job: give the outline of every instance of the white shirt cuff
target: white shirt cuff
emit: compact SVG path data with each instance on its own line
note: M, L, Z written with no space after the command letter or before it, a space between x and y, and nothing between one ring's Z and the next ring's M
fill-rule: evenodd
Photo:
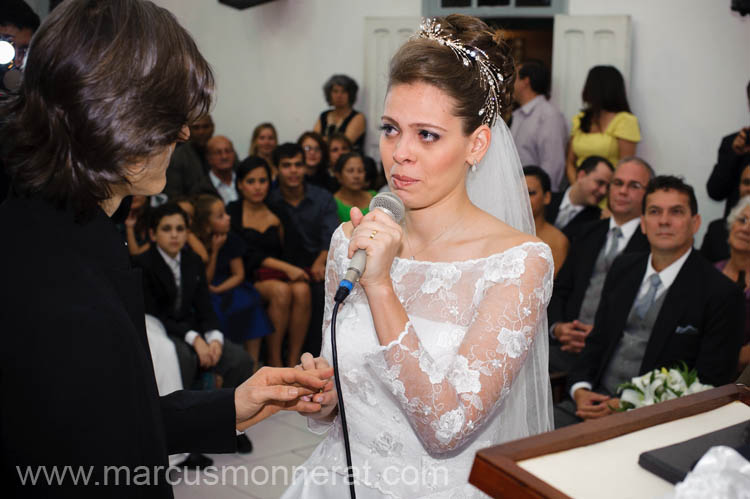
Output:
M205 334L205 337L206 343L210 344L213 341L217 341L222 345L224 344L224 340L223 333L222 333L218 330L211 330Z
M199 335L196 331L192 330L190 330L185 334L184 339L186 343L192 346L193 346L195 340Z
M570 392L571 399L575 400L574 394L578 389L583 388L588 390L592 390L592 386L589 382L583 381L581 381L576 383L571 387Z

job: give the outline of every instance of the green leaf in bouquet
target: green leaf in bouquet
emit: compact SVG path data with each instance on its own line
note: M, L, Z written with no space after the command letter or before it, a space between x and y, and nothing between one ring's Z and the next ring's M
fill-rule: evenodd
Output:
M644 395L644 393L638 386L631 382L624 382L626 383L621 383L617 388L616 390L618 395L622 393L625 389L630 389L635 391L642 395Z
M684 392L679 390L675 390L672 388L668 386L667 385L667 390L673 393L676 397L680 397L682 396Z
M635 405L629 402L625 402L621 401L618 409L615 410L618 412L622 412L635 408Z

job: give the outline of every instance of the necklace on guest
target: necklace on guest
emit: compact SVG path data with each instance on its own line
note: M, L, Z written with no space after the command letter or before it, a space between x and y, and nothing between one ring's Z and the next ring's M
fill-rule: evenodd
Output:
M406 238L407 244L409 248L409 253L411 253L410 260L413 261L415 260L415 256L421 253L446 234L451 233L460 223L466 216L466 211L460 218L447 229L440 232L437 236L432 239L426 244L418 251L414 253L410 240L409 235L408 226L407 227ZM408 225L406 222L405 221L405 225Z

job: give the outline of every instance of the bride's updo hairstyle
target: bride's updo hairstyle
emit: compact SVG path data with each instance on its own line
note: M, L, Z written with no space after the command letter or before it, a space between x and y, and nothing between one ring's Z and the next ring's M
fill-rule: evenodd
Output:
M479 63L475 60L468 64L460 59L452 48L435 38L421 36L423 29L419 35L406 42L391 59L388 89L397 84L427 83L441 89L457 102L453 113L464 121L464 134L469 135L483 123L493 123L487 120L487 113L479 112L484 108L488 93L488 85L480 74ZM509 47L502 39L501 31L495 31L482 21L474 17L458 14L426 21L439 26L438 38L449 39L459 42L467 49L478 49L486 54L487 60L493 64L502 78L497 90L497 119L502 119L500 115L511 103L515 70Z

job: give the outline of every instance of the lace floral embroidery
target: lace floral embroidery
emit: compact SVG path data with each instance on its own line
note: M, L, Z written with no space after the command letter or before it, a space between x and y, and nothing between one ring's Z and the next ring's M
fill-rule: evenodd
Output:
M422 312L427 316L436 315L440 321L464 323L465 331L453 356L441 355L434 357L422 342L421 335L429 335L430 331L417 332L411 320L397 340L366 357L369 367L401 404L426 449L435 455L451 451L467 442L469 438L488 418L491 412L507 394L526 357L545 318L544 312L551 293L552 259L548 248L540 244L525 244L487 259L477 279L465 274L459 264L432 264L424 270L419 292L409 297L406 314ZM405 271L400 280L402 285L418 285L418 278ZM460 299L469 296L472 300L463 304ZM435 340L445 343L445 339L439 337Z

